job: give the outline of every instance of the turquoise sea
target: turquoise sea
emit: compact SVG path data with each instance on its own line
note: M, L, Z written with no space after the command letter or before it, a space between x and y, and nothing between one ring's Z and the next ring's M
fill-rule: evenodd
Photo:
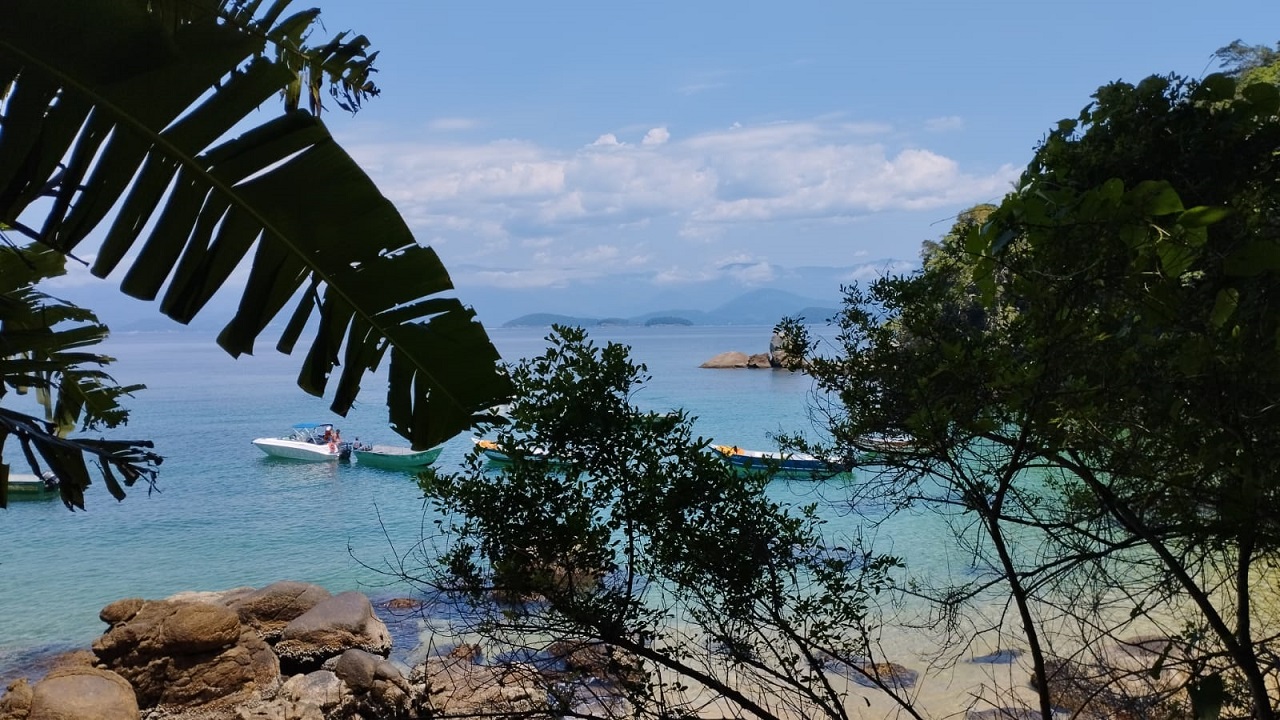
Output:
M344 419L327 411L328 401L305 395L294 382L300 359L281 355L264 341L257 356L231 359L204 333L115 334L103 350L118 359L110 371L120 383L145 383L148 387L129 402L132 420L116 437L150 438L165 458L155 493L136 485L124 502L116 503L99 484L89 488L86 512L69 512L56 500L14 502L0 514L0 682L54 651L87 646L105 628L96 616L104 605L124 597L160 598L186 590L218 590L291 579L315 582L334 591L360 589L376 598L407 594L385 571L418 540L433 518L410 474L344 464L309 464L269 458L249 442L256 437L282 434L297 421L333 421L346 437L390 444L400 441L386 426L385 383L378 377L367 379L357 407ZM610 327L590 332L597 344L613 341L631 345L633 357L647 364L652 378L634 400L648 409L683 408L698 418L695 427L703 437L754 449L774 449L771 433L805 431L817 437L811 417L813 384L807 376L778 370L700 370L699 363L723 351L765 352L771 335L768 327ZM949 564L940 524L906 517L880 529L880 547L932 565ZM495 329L490 334L506 361L536 355L544 348L546 329ZM466 435L451 439L436 464L445 468L457 466L472 444ZM812 501L813 484L789 482L772 489L780 498L798 503ZM834 529L855 532L854 519L837 504L830 511ZM17 473L26 471L16 447L5 447L5 458Z

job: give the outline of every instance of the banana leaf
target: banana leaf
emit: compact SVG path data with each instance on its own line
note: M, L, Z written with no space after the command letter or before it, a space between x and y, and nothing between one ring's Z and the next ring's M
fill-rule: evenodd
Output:
M324 83L338 104L350 109L376 90L368 80L372 61L365 38L341 36L313 51L302 46L317 19L314 10L286 15L288 0L278 0L259 13L261 2L144 2L136 0L10 0L0 31L0 223L62 254L93 247L91 273L103 277L122 272L121 290L134 297L158 300L161 313L186 324L220 291L240 293L238 307L216 342L233 356L250 353L271 322L283 323L277 349L290 353L306 334L310 338L297 381L306 392L323 397L334 379L331 409L344 416L357 396L361 378L389 356L389 423L416 448L431 447L464 430L510 393L494 347L471 309L449 296L453 284L435 252L418 244L398 211L331 135L318 113ZM247 278L242 287L230 281L238 268ZM311 110L296 107L305 96Z

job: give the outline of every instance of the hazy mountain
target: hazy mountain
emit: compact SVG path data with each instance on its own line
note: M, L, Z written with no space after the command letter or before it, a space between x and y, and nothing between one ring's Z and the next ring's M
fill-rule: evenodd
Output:
M666 282L650 273L617 274L570 280L551 287L498 288L486 283L483 268L465 266L448 268L457 288L451 295L477 310L479 321L493 328L534 311L579 320L613 319L641 324L657 316L678 317L697 324L773 324L785 315L802 315L812 322L825 321L824 308L838 308L843 286L911 268L909 264L892 260L878 260L857 265L833 267L806 266L790 268L747 264L732 264L712 269L696 281ZM94 281L87 284L49 289L45 291L96 311L102 320L116 332L147 331L221 330L233 314L239 300L237 288L223 288L188 328L168 319L159 313L159 302L145 302L126 297L118 290L118 280Z
M603 324L620 324L643 325L653 319L680 319L696 325L773 325L784 317L800 316L814 323L822 323L837 313L838 301L811 298L776 289L757 289L740 295L708 311L680 309L664 309L641 314L623 319L541 313L528 314L504 323L503 327L530 326L544 326L559 324L591 327Z

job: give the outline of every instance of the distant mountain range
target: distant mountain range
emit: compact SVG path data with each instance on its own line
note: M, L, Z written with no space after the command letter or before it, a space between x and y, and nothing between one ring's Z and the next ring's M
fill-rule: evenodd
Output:
M856 265L792 267L730 264L713 270L695 282L666 283L652 273L610 274L536 287L495 287L485 280L493 269L463 265L449 270L457 289L451 294L477 311L479 320L487 326L571 324L586 326L609 324L682 323L705 325L772 325L785 316L800 316L818 324L835 314L843 286L910 269L910 262L882 259ZM96 311L112 329L119 332L196 331L217 332L232 317L239 302L239 288L230 287L217 294L188 327L161 316L157 303L136 300L119 293L117 281L92 280L81 285L47 289L52 294Z
M557 324L586 327L610 325L774 325L785 317L799 317L811 323L824 323L838 313L839 301L811 298L778 289L759 289L744 293L709 311L690 309L665 309L628 317L606 317L574 316L551 313L526 314L504 323L502 327L539 327Z

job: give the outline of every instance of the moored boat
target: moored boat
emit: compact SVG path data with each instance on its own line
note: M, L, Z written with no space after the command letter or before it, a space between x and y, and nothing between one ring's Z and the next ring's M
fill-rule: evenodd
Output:
M499 463L510 463L511 459L496 442L491 440L478 438L472 438L473 442L485 457L492 462Z
M424 468L431 465L439 456L443 448L440 446L422 451L415 451L408 447L385 445L363 445L358 443L351 448L356 459L359 464L388 469L411 469Z
M342 443L338 430L331 423L299 423L292 427L290 434L277 438L270 437L258 438L252 441L255 446L270 456L309 462L329 462L349 457L351 447L349 443Z
M505 448L495 441L481 438L472 438L473 442L490 463L501 464L508 464L512 462L511 454ZM554 462L546 451L540 448L523 449L531 459L546 462Z
M848 472L850 468L838 457L823 458L808 454L795 452L790 453L750 450L728 445L710 445L711 449L726 458L730 464L736 468L748 471L763 472L773 471L779 474L796 475L804 475L813 477L834 475Z
M43 474L39 476L27 473L10 473L8 477L8 496L10 500L17 499L32 499L54 497L59 495L59 481L56 475L51 471L46 470Z

